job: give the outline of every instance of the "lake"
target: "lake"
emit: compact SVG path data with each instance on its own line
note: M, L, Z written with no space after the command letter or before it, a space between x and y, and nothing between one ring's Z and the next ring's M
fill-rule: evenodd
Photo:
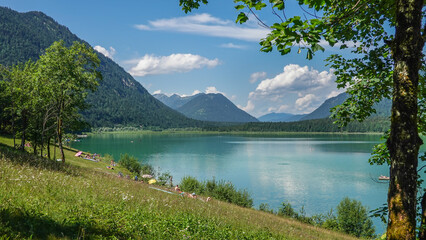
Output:
M368 160L373 146L380 142L380 135L298 134L271 136L261 135L251 136L192 134L133 133L127 134L103 134L93 135L76 142L72 146L80 150L101 154L112 154L117 161L122 153L127 153L136 157L143 163L149 163L157 170L164 172L168 171L172 174L174 184L178 183L183 176L193 176L200 180L213 179L230 181L239 189L247 189L252 195L256 209L260 203L268 203L271 208L278 209L283 201L288 201L298 211L303 207L307 214L327 213L339 203L345 196L359 200L371 209L377 208L386 202L387 197L388 183L377 180L380 175L389 175L389 169L385 166L370 166ZM376 228L379 233L384 231L384 227L379 220L375 219Z

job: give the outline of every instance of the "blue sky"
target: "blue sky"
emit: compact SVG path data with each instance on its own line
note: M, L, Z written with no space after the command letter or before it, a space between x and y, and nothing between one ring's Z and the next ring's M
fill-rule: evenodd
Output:
M335 79L331 69L325 66L324 60L329 54L337 52L337 48L326 47L325 53L317 53L313 60L305 60L305 53L299 54L295 51L283 57L277 52L266 53L260 52L259 40L267 34L268 30L259 26L253 17L245 24L235 24L238 11L234 9L234 1L212 1L206 6L185 15L178 4L178 0L101 1L95 0L86 1L76 0L71 1L53 0L0 0L0 5L20 12L41 11L55 19L59 23L66 26L79 37L90 43L95 49L110 57L130 73L151 93L158 93L188 95L199 92L211 93L216 92L222 93L241 108L256 117L270 112L309 113L321 104L324 100L341 92L336 89ZM258 14L268 25L280 20L267 9ZM286 14L297 13L301 11L299 7L289 5Z

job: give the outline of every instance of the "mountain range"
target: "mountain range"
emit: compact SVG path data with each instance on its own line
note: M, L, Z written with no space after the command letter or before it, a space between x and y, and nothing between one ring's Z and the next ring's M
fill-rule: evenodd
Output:
M263 122L289 122L319 119L327 118L331 115L330 110L334 107L343 103L349 96L347 93L342 93L334 97L328 99L312 112L308 114L297 115L286 113L270 113L262 116L257 119ZM386 116L390 116L391 100L387 99L384 99L380 102L375 104L374 108L377 112L371 116L379 116L381 117Z
M106 57L102 53L97 53L101 63L99 70L102 74L103 78L97 91L88 95L87 101L92 107L82 113L85 120L95 127L123 125L144 126L156 126L164 128L197 126L202 123L188 118L182 114L168 107L150 95L146 89L121 67L112 60ZM54 41L63 40L67 45L71 45L73 41L85 42L74 34L66 27L59 24L53 19L41 12L34 12L20 13L5 7L0 7L0 64L8 66L31 59L36 60Z
M182 97L176 94L169 96L162 94L155 94L154 96L165 104L190 118L204 121L227 122L259 122L256 118L250 115L236 106L228 99L223 95L219 93L214 94L212 93L208 94L200 93L195 95Z

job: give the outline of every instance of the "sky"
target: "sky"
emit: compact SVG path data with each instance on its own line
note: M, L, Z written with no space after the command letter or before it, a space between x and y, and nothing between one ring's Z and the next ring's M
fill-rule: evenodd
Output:
M239 12L234 8L235 4L230 0L211 0L209 4L187 14L182 11L178 0L140 0L136 1L86 0L65 1L61 0L0 0L0 6L8 7L19 12L40 11L55 19L58 23L67 26L73 33L90 44L98 51L109 57L119 64L147 89L151 94L160 93L186 96L202 92L207 93L222 93L243 110L256 117L273 112L282 112L295 114L310 113L328 98L338 95L344 90L336 88L333 70L326 66L325 57L338 52L338 48L325 47L325 53L316 53L313 60L306 60L306 52L298 54L294 51L282 57L277 51L266 53L260 51L259 40L267 36L269 29L260 26L252 14L246 24L236 24L235 20ZM268 25L280 20L267 8L257 14ZM302 13L300 7L296 5L287 5L286 15Z

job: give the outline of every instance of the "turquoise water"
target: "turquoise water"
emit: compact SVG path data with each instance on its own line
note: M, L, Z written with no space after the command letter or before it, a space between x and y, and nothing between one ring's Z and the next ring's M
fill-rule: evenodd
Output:
M211 179L231 181L237 188L246 188L253 196L255 208L261 203L267 203L274 209L278 209L282 201L288 201L297 211L303 207L307 214L327 213L339 203L345 196L359 200L371 209L379 207L386 202L388 184L376 181L379 175L389 175L388 166L372 166L367 162L373 146L381 141L378 135L286 135L278 137L258 136L234 136L171 134L102 134L91 136L73 144L75 148L93 153L112 154L117 161L122 153L128 153L138 158L141 162L150 164L162 172L170 172L173 176L174 184L178 183L182 177L189 175L201 180ZM385 226L375 219L375 224L378 232L382 232Z

